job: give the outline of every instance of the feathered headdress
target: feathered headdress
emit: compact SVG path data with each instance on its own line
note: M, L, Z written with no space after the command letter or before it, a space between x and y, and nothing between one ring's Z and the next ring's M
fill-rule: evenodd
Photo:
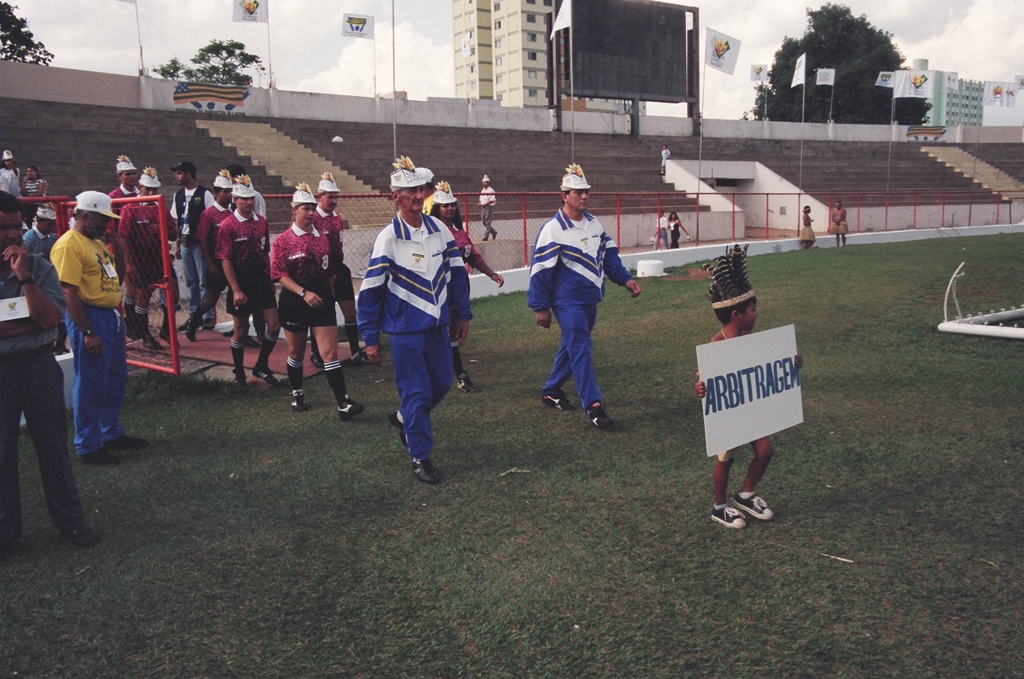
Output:
M704 268L711 274L712 284L709 293L713 309L720 309L732 307L753 298L755 294L747 274L745 263L748 246L735 245L731 250L727 249L726 254L717 258L712 264L707 264Z
M150 166L143 169L139 181L139 185L149 188L159 188L161 185L155 168Z
M406 188L413 188L425 185L427 182L418 172L412 160L406 156L400 156L393 164L395 170L391 173L390 180L390 185L393 190L398 190Z
M127 155L121 155L117 157L116 164L116 172L119 174L128 171L134 171L137 169Z
M232 180L231 173L226 169L221 169L214 180L214 186L221 189L228 189L232 188L233 181Z
M566 174L562 177L561 188L562 191L569 191L577 189L589 189L591 188L586 179L582 169L579 164L573 163L566 168Z
M332 173L330 171L322 173L318 187L319 193L340 193Z

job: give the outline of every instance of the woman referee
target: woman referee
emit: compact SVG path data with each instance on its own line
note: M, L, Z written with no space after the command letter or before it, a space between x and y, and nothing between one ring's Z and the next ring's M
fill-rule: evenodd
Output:
M337 356L338 331L335 304L332 252L327 236L314 227L317 202L307 183L297 185L292 201L293 225L275 239L271 251L271 277L283 287L278 303L279 315L285 331L288 350L288 376L292 391L292 409L300 412L309 409L304 400L303 381L303 361L305 353L307 332L311 328L320 348L327 380L337 400L339 419L346 421L363 412L364 407L348 398L343 371Z

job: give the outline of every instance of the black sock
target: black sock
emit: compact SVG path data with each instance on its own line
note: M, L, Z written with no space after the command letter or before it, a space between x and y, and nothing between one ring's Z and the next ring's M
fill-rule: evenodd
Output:
M358 326L356 322L348 323L350 322L344 322L344 328L345 334L350 346L350 351L353 355L359 351L359 339Z
M303 363L301 360L297 361L289 357L287 361L287 372L290 385L293 391L301 390L303 385Z
M324 369L328 383L336 398L339 407L342 406L347 398L345 380L342 368L340 362L336 360L331 362L325 363Z
M451 346L453 361L453 366L456 376L461 376L465 371L461 359L460 353L457 342L452 342Z
M269 333L269 331L264 331L257 364L259 366L268 367L268 361L270 353L271 353L276 345L277 337Z
M232 339L231 344L231 351L236 373L244 371L244 353L245 347L244 342L237 342Z

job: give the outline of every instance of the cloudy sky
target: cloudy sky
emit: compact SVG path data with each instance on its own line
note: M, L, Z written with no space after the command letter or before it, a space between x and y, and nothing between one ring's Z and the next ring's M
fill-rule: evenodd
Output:
M1024 72L1024 3L1020 0L851 0L846 3L856 15L865 15L873 25L890 33L906 59L927 58L932 69L960 72L960 77L975 80L1009 80ZM373 90L374 42L341 37L343 13L373 14L377 21L376 59L377 91L391 91L391 0L262 0L270 9L270 53L277 86L284 89L371 96ZM106 0L12 0L35 35L55 55L54 66L134 75L138 63L135 12L131 3ZM806 0L737 0L702 4L691 0L675 3L699 6L702 26L714 28L743 41L735 76L708 70L705 117L735 119L753 106L754 92L748 76L751 64L769 63L785 36L800 37L806 28ZM267 62L268 44L266 25L231 24L232 0L137 0L146 65L151 68L176 57L186 62L211 39L238 39ZM450 0L396 0L397 90L406 90L413 99L454 96ZM986 108L986 124L1024 125L1024 104L1016 109ZM652 104L648 112L661 115L681 114L676 106Z

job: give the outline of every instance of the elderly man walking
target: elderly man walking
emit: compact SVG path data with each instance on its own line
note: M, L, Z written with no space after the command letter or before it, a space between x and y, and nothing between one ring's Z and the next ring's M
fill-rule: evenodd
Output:
M482 179L482 187L478 201L481 209L481 219L482 223L485 228L485 233L482 240L486 241L489 237L496 240L497 232L492 226L492 222L494 207L496 203L495 191L490 184L490 179L488 175L484 175Z

